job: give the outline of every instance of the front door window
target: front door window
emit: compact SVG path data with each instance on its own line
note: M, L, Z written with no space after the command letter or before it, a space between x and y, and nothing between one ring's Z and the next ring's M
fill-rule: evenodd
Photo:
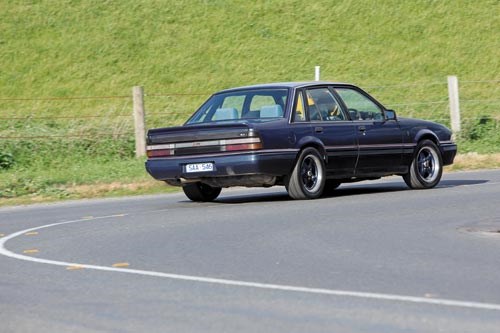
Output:
M337 88L336 91L340 96L346 105L349 113L352 120L383 120L383 112L381 108L371 100L363 94L353 89L345 88Z
M307 102L309 113L309 117L311 121L339 121L346 120L346 117L337 101L330 91L326 88L315 88L306 90Z

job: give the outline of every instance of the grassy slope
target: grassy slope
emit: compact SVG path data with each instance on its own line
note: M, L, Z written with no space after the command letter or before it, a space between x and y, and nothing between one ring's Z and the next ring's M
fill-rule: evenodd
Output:
M311 79L314 65L322 65L323 79L351 81L364 85L377 85L395 82L418 82L441 81L446 75L457 74L462 79L479 79L498 78L500 61L498 56L500 24L498 18L500 7L499 1L335 1L196 1L190 0L168 1L25 1L0 3L1 63L10 65L1 67L0 97L118 95L129 94L131 86L141 84L151 91L168 91L207 92L236 85L261 82Z
M457 74L462 81L499 79L500 5L498 1L291 1L202 1L188 0L166 1L64 1L0 1L0 98L14 98L129 95L132 85L144 85L147 93L156 94L171 92L208 93L221 88L260 82L312 79L314 65L322 65L322 79L353 82L365 87L406 83L445 82L446 75ZM97 181L145 181L142 162L133 160L129 154L78 154L71 156L43 142L29 148L39 153L29 156L24 143L3 141L0 147L19 154L17 167L7 172L0 172L1 187L16 191L34 181L36 189L27 193L50 193L61 184L82 184ZM33 114L39 115L84 114L130 112L130 100L78 101L69 102L3 101L0 106L2 116ZM389 105L404 102L446 100L446 84L397 88L368 88L383 102ZM190 112L205 96L172 99L146 98L148 112ZM69 122L64 124L5 125L0 130L18 133L31 132L35 128L48 132L63 131L83 125ZM491 85L463 85L461 93L468 98L491 99L492 91L498 96L498 83ZM446 104L430 110L397 109L400 114L439 118L434 112L446 115ZM464 104L465 112L493 112L492 105L481 111L477 106ZM149 127L167 123L165 116L149 117ZM500 151L497 138L484 151ZM126 143L117 150L133 146Z

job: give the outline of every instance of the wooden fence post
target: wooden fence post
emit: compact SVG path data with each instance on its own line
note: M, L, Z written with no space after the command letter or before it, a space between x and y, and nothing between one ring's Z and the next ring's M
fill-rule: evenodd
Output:
M449 101L451 121L451 128L454 134L458 133L461 129L460 111L459 104L459 98L458 81L457 76L448 76L448 83Z
M135 151L136 157L141 157L145 156L146 152L145 131L145 121L144 98L144 90L142 86L133 86L133 111L134 117L135 139Z

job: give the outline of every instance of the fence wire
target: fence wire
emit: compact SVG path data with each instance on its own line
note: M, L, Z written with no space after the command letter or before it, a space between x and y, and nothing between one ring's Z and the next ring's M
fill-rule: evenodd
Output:
M72 140L86 139L97 140L104 138L127 139L134 138L134 129L132 96L72 96L66 97L0 98L0 140ZM400 117L411 117L437 121L450 127L450 121L447 83L445 82L408 83L372 86L365 87L367 91L384 104L387 108L394 109ZM146 115L146 128L166 127L180 125L209 97L211 93L169 93L155 92L144 96ZM487 118L495 122L497 127L500 122L500 80L479 80L459 81L460 104L462 124L466 126L482 121ZM415 96L425 96L424 100Z

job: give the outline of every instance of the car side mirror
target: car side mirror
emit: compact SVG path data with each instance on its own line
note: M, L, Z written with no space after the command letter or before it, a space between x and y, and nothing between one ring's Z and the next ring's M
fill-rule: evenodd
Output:
M385 117L386 121L397 120L396 113L394 110L385 110Z

